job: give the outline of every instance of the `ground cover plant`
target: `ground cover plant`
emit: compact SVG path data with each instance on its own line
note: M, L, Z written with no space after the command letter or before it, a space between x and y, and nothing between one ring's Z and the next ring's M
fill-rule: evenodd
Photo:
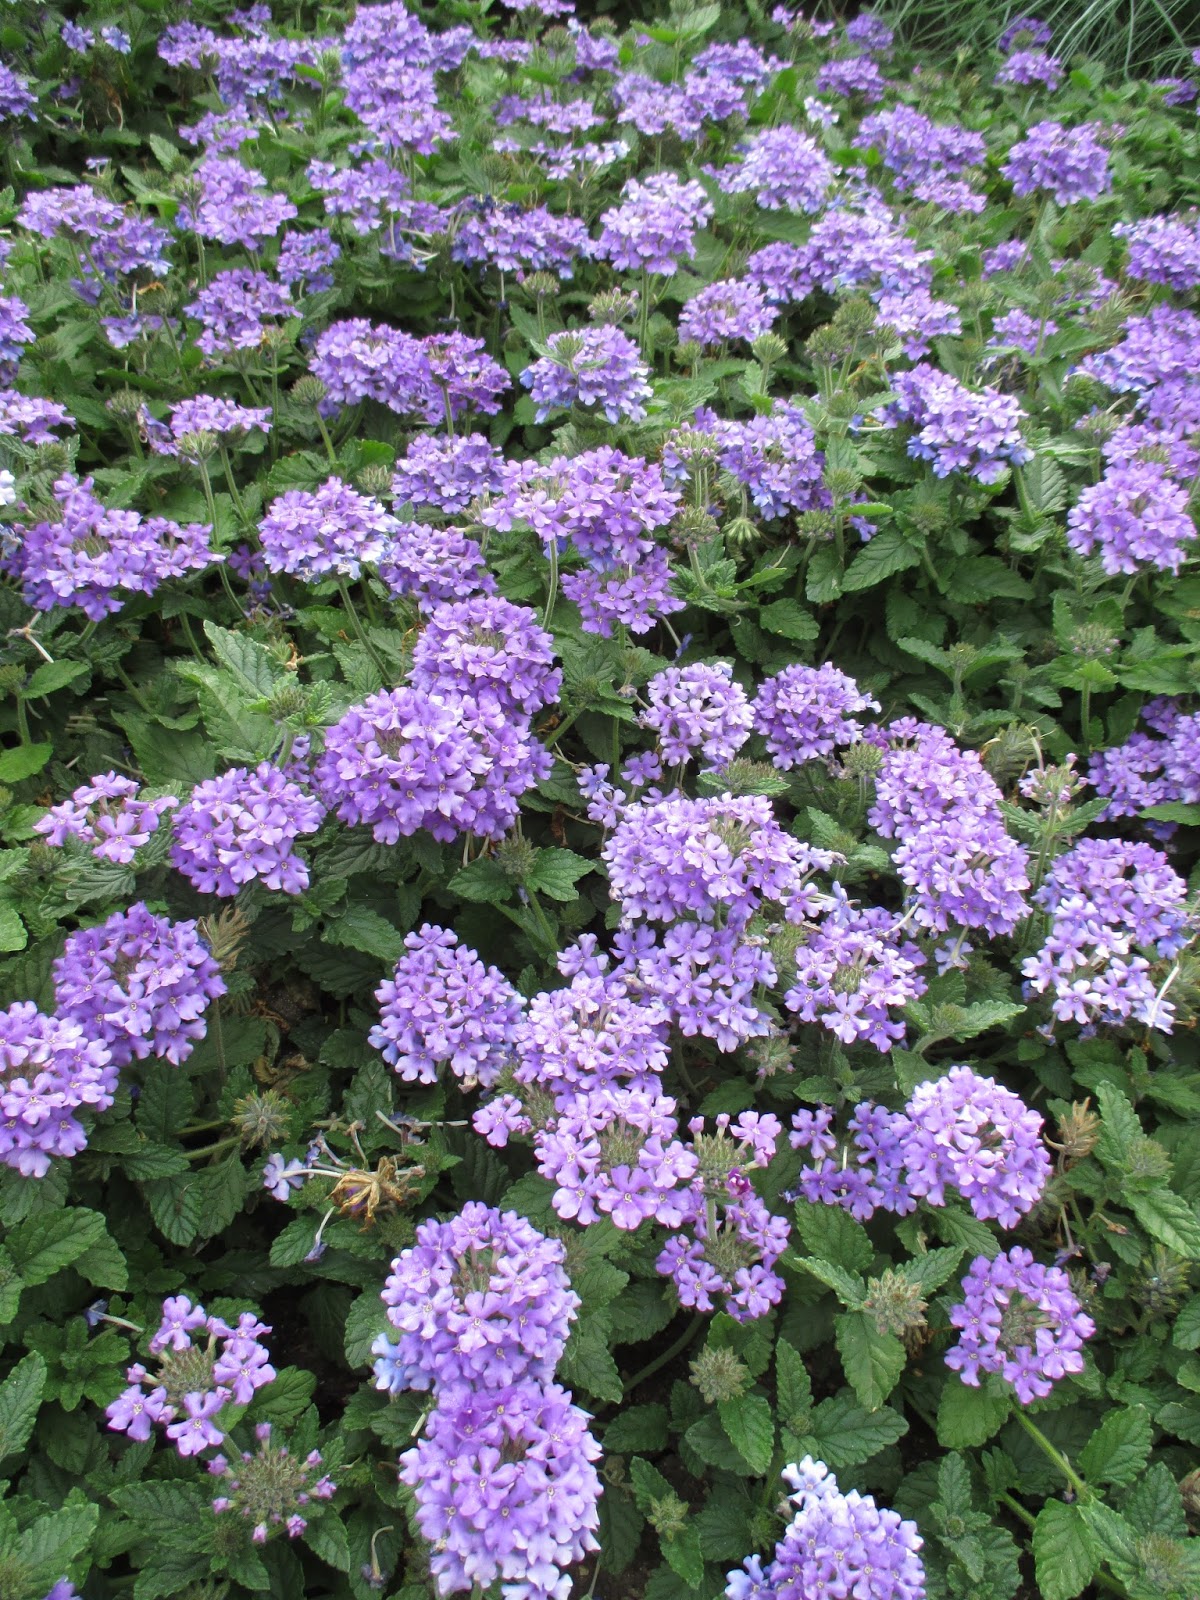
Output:
M564 1L321 10L139 2L116 9L6 5L0 31L5 188L0 195L0 679L0 1600L472 1595L477 1600L1195 1598L1200 1579L1200 1070L1197 1066L1200 590L1193 491L1200 473L1200 240L1196 78L1127 78L1015 14L975 54L917 55L874 13L833 23L755 4L675 5L618 28L577 18Z

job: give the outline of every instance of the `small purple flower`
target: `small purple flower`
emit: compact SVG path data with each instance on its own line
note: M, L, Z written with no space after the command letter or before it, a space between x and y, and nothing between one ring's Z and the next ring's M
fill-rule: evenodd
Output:
M852 713L880 709L877 700L861 692L854 681L828 662L817 668L797 663L762 681L753 705L755 731L763 734L774 765L785 771L859 741L864 728Z
M962 1283L965 1300L950 1310L951 1324L960 1330L959 1340L945 1355L946 1364L968 1384L978 1388L985 1374L998 1373L1012 1386L1022 1406L1049 1395L1057 1380L1084 1371L1083 1342L1095 1333L1095 1323L1084 1312L1064 1270L1035 1263L1031 1251L1017 1246L991 1260L977 1256Z
M754 716L745 690L734 680L732 667L726 661L668 668L654 675L647 686L648 707L639 718L640 725L656 734L665 760L669 765L684 764L699 755L710 769L720 769L733 759L750 734Z
M294 849L297 838L317 831L326 813L323 806L275 766L266 761L253 770L239 767L196 785L189 800L178 810L173 820L172 864L198 889L221 896L234 896L248 883L261 882L265 888L294 896L309 886L308 866Z
M531 364L520 376L537 407L536 420L544 422L553 410L574 406L600 406L609 422L616 423L623 419L637 421L646 418L645 402L651 397L648 367L642 359L638 347L619 329L607 324L596 327L551 334L546 342L547 354Z

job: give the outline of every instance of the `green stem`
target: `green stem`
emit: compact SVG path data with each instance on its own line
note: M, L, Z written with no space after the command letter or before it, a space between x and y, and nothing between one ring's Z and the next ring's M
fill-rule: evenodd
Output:
M120 660L113 663L116 674L127 691L143 711L150 715L150 708L144 697L131 680Z
M1068 1460L1022 1410L1018 1409L1015 1414L1015 1419L1023 1428L1059 1470L1077 1495L1085 1496L1090 1494L1087 1484L1070 1464Z
M526 886L526 893L537 924L545 939L549 951L553 951L557 945L557 938L550 924L536 892Z
M186 1152L187 1160L194 1161L213 1155L241 1143L240 1135L234 1134L197 1149Z
M32 743L25 696L18 692L15 696L16 717L19 740L22 745L28 745Z
M330 463L336 466L337 462L336 451L326 423L319 410L316 410L316 417L318 426Z
M378 669L386 682L388 674L384 664L367 635L350 594L348 584L342 576L337 581L338 590L349 617L356 637Z
M1006 1506L1028 1527L1035 1527L1036 1517L1032 1514L1012 1496L1005 1492L1001 1492L997 1497L998 1501Z
M543 627L548 628L557 597L558 581L558 559L557 536L552 534L547 547L547 553L549 565L549 573L546 602L543 617Z
M629 1395L651 1376L672 1360L690 1345L705 1325L706 1319L702 1314L695 1314L684 1333L664 1351L644 1367L631 1379L624 1383L624 1394Z

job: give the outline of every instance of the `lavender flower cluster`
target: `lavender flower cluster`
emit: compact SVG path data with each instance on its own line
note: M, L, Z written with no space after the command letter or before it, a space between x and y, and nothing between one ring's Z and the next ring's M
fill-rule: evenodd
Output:
M601 1452L587 1428L588 1417L552 1379L580 1303L562 1269L564 1246L538 1233L523 1217L470 1201L455 1219L419 1225L416 1244L394 1260L382 1296L398 1339L384 1335L374 1344L378 1388L432 1390L434 1403L418 1443L400 1456L400 1478L415 1491L417 1526L433 1548L431 1571L442 1594L504 1582L506 1593L551 1600L564 1593L562 1571L596 1548L600 1482L593 1463Z

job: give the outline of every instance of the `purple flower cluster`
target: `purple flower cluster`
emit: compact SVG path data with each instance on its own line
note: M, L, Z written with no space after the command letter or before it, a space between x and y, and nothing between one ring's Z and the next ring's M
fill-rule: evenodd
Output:
M496 588L495 579L486 567L480 545L457 528L393 520L391 532L375 560L376 574L394 597L413 599L420 609L427 611L471 593L493 594Z
M864 118L853 142L856 149L876 149L899 190L906 191L935 178L959 178L967 168L981 164L987 151L983 137L958 125L938 125L911 107L899 105Z
M482 434L470 433L465 435L446 437L430 434L419 435L411 441L404 456L396 462L392 483L392 493L398 503L408 502L418 509L432 509L452 516L465 512L475 500L500 490L503 483L504 457Z
M1004 56L1014 51L1049 45L1054 37L1049 26L1038 18L1023 14L1007 24L997 41L997 49Z
M963 1196L976 1216L1011 1228L1039 1202L1050 1175L1050 1162L1041 1140L1042 1118L994 1079L980 1077L969 1067L959 1065L942 1078L918 1085L902 1112L892 1113L867 1101L857 1107L841 1140L833 1133L833 1113L827 1108L794 1114L791 1144L809 1154L813 1163L800 1171L798 1191L809 1202L839 1205L860 1220L868 1220L880 1208L902 1216L912 1212L920 1199L933 1206L945 1206L947 1186Z
M15 376L23 346L32 342L35 336L28 324L29 308L17 296L0 296L0 380L11 381Z
M1094 754L1089 767L1090 781L1099 794L1109 797L1108 817L1134 816L1149 806L1172 802L1194 804L1200 801L1200 714L1181 712L1173 703L1160 700L1143 707L1142 718L1154 732L1135 731L1125 743Z
M332 323L317 339L310 369L326 386L325 407L335 408L371 399L400 414L434 426L445 419L455 420L469 410L491 415L500 410L499 396L511 386L506 372L485 353L483 342L457 333L417 338L392 328L357 319Z
M980 391L969 390L951 375L922 362L910 370L892 375L892 386L896 397L877 410L885 426L907 425L916 430L907 445L909 456L930 462L937 478L965 470L983 484L994 484L1008 465L1021 465L1033 455L1020 436L1023 413L1017 399L986 386Z
M399 525L374 499L358 492L336 477L331 477L316 491L290 490L275 499L258 527L265 562L270 571L295 574L307 582L318 582L330 576L358 578L362 564L378 562Z
M1097 1024L1118 1027L1134 1021L1169 1034L1175 1010L1154 978L1155 965L1175 959L1193 935L1192 915L1187 906L1187 887L1163 853L1146 844L1086 838L1056 860L1034 900L1050 917L1049 932L1040 950L1021 964L1032 993L1053 993L1052 1012L1056 1020L1077 1022L1092 1030Z
M369 1032L369 1040L403 1081L434 1083L444 1063L466 1088L491 1086L511 1056L522 1009L520 998L497 969L486 965L450 931L427 924L405 937L405 952L391 975L375 992L381 1019Z
M451 254L455 261L493 266L501 273L551 272L561 279L572 279L577 266L591 256L594 248L585 224L577 217L554 214L543 207L525 208L478 199L457 222Z
M835 175L834 166L822 149L810 136L795 127L784 125L759 131L748 140L738 162L720 170L717 177L723 191L732 194L752 194L761 208L814 214L822 209Z
M50 846L63 846L68 838L76 838L86 844L97 859L125 866L133 861L136 852L158 829L163 814L179 805L179 799L169 795L150 800L142 798L142 787L133 780L111 771L94 777L74 791L68 799L49 809L33 826Z
M1036 1264L1030 1250L1015 1247L991 1260L977 1256L962 1283L965 1300L950 1311L951 1324L961 1331L959 1339L946 1354L946 1364L968 1384L979 1388L983 1375L996 1373L1011 1385L1022 1405L1047 1397L1059 1379L1084 1371L1083 1344L1095 1331L1095 1323L1083 1311L1066 1273L1061 1268Z
M764 796L693 799L682 796L631 804L600 852L608 868L612 895L620 902L624 921L641 920L670 923L684 917L741 930L764 900L790 906L805 899L805 877L817 865L828 865L828 858L810 850L782 829Z
M322 799L347 825L371 826L376 841L390 845L423 829L446 843L462 831L486 837L501 837L515 821L520 796L548 772L551 760L524 728L471 701L434 696L409 686L377 693L347 711L327 732L325 750L314 768L314 782Z
M918 970L926 960L918 947L904 937L894 916L882 908L855 908L835 883L832 907L795 956L796 983L784 994L784 1005L802 1021L820 1023L847 1045L863 1039L884 1053L905 1037L905 1024L891 1014L925 993L926 985Z
M926 1600L925 1573L919 1553L923 1544L916 1525L854 1490L844 1495L827 1466L807 1455L798 1465L784 1467L782 1475L792 1490L790 1500L798 1509L765 1568L758 1556L747 1557L742 1568L729 1573L725 1600L794 1600L821 1595L869 1596L869 1600Z
M49 611L62 606L78 605L93 622L120 610L130 594L152 595L165 580L203 569L221 558L208 545L212 529L199 523L182 526L163 517L145 518L131 510L108 510L93 493L93 480L66 474L53 484L60 519L35 523L25 531L23 542L13 559L13 567L22 584L27 601L39 610Z
M554 638L538 624L534 612L497 596L481 595L465 601L444 603L431 611L414 649L410 682L414 689L436 697L469 697L502 717L530 716L556 701L562 684L562 672L555 664Z
M158 454L176 456L188 461L204 460L221 446L237 443L252 429L270 432L272 409L244 407L223 397L199 395L182 401L172 407L169 428L151 433L151 446Z
M184 310L200 322L202 330L195 343L211 361L222 356L238 357L241 353L261 350L267 337L278 330L280 321L296 315L296 309L287 286L272 280L262 271L238 268L217 272L209 283Z
M1144 315L1127 318L1121 336L1109 348L1090 355L1080 364L1080 370L1119 392L1133 391L1142 394L1163 387L1173 396L1177 385L1191 383L1200 367L1200 317L1195 312L1166 305L1157 305Z
M676 1138L675 1101L658 1093L636 1088L596 1087L577 1095L561 1094L547 1126L537 1130L534 1141L539 1173L556 1186L552 1202L558 1216L587 1225L606 1215L619 1230L634 1231L648 1219L676 1227L684 1214L679 1185L689 1183L697 1169L697 1156Z
M827 508L832 503L823 481L824 456L816 447L812 426L797 403L778 401L770 412L746 420L724 419L703 408L696 412L693 425L667 435L662 454L667 481L680 484L690 475L689 457L693 457L699 431L715 444L718 465L747 490L754 504L765 517L775 519L793 512Z
M1200 218L1156 214L1133 223L1118 223L1112 230L1113 236L1126 239L1129 257L1126 272L1129 277L1165 286L1185 295L1200 286Z
M309 887L308 864L294 851L297 838L317 831L326 813L323 806L275 765L265 761L255 769L237 768L196 785L190 797L173 818L172 864L198 889L221 896L234 896L248 883L258 882L267 888L293 896Z
M610 423L644 420L646 413L645 402L650 399L649 370L636 344L615 326L600 326L551 334L546 342L547 355L540 357L521 373L521 382L530 390L539 423L546 421L552 411L578 405L584 408L599 406Z
M262 1338L272 1330L250 1312L242 1313L234 1327L181 1294L163 1301L161 1325L149 1343L149 1353L159 1359L154 1373L138 1362L127 1369L128 1387L105 1409L109 1427L141 1443L151 1438L153 1423L160 1423L182 1457L192 1456L225 1442L225 1431L216 1419L226 1405L245 1406L257 1390L277 1377Z
M604 212L600 218L602 230L595 252L618 270L632 270L672 276L682 260L696 257L695 233L713 214L712 205L700 184L693 180L682 182L671 172L660 172L643 179L628 179L621 192L621 204Z
M284 224L297 216L297 208L285 196L271 191L262 173L246 167L236 158L209 156L198 167L192 180L196 189L195 199L182 205L178 214L178 224L190 228L199 236L228 246L239 245L252 252L259 249L264 239L273 238Z
M590 963L574 975L567 987L533 995L516 1035L516 1083L544 1087L571 1103L575 1094L588 1094L597 1089L631 1088L656 1096L669 1058L669 1013L652 993L640 997L622 968L614 972L592 970Z
M112 1105L117 1083L118 1066L107 1046L78 1020L67 1015L48 1017L31 1002L19 1002L0 1013L0 1162L27 1177L44 1177L53 1157L72 1157L86 1146L88 1136L75 1114L82 1106L98 1112Z
M1068 515L1067 544L1084 556L1098 553L1105 573L1136 575L1148 566L1177 574L1196 536L1196 526L1189 512L1189 492L1174 481L1161 462L1150 460L1110 466L1099 483L1083 487Z
M814 85L818 94L830 94L848 98L857 94L867 104L874 104L883 98L887 85L875 61L867 54L844 59L831 60L822 64L816 75Z
M1033 125L1024 139L1013 145L1001 172L1012 183L1014 195L1025 196L1044 190L1060 205L1096 200L1112 186L1107 151L1099 139L1104 130L1099 124L1085 124L1071 130L1054 121L1046 120Z
M543 1237L526 1219L513 1212L502 1213L479 1202L467 1202L459 1216L443 1223L432 1219L417 1226L416 1243L394 1260L381 1295L399 1339L383 1338L376 1368L377 1386L395 1392L406 1387L441 1392L463 1384L492 1389L529 1380L550 1381L580 1304L564 1272L565 1249L561 1242Z
M640 725L656 734L664 760L671 765L688 763L695 755L701 756L709 769L720 769L733 759L750 735L755 715L745 690L734 680L732 667L726 661L668 668L654 675L647 686L648 707L639 718Z
M968 1066L954 1066L943 1078L918 1084L904 1110L909 1125L903 1136L903 1158L908 1189L913 1196L935 1206L944 1204L947 1185L959 1191L977 1217L1010 1229L1038 1203L1050 1176L1050 1160L1041 1138L1044 1119L994 1079L981 1077Z
M602 1452L587 1428L589 1415L571 1403L567 1390L526 1381L511 1386L455 1389L436 1405L419 1443L400 1457L400 1477L415 1493L417 1526L433 1551L429 1568L441 1594L487 1589L500 1580L504 1594L528 1600L561 1600L570 1585L565 1571L598 1547L600 1480L593 1464Z
M696 1177L677 1199L679 1231L673 1233L656 1260L658 1273L672 1278L681 1305L703 1312L716 1310L719 1295L728 1314L740 1322L764 1316L781 1300L785 1283L772 1269L788 1244L789 1228L786 1219L773 1215L752 1188L747 1172L770 1163L781 1128L775 1116L745 1113L733 1123L725 1112L715 1118L714 1131L705 1134L703 1118L693 1118L689 1124L697 1161Z
M82 1025L91 1037L102 1040L117 1067L155 1054L179 1066L206 1034L204 1014L209 1004L227 991L220 970L200 937L194 921L176 922L154 914L141 902L108 918L102 925L69 934L53 968L58 1014Z
M691 341L708 348L714 348L726 342L739 339L751 342L770 330L778 316L778 308L768 303L762 290L746 280L731 279L714 282L702 289L687 302L680 314L678 332L681 343Z
M1039 49L1023 49L1012 53L1005 61L995 76L994 83L1000 86L1008 85L1028 88L1039 86L1053 94L1060 86L1063 78L1063 66L1059 58Z
M853 713L881 709L874 698L861 692L855 681L828 662L816 669L798 662L763 680L753 701L754 729L763 736L775 766L785 771L859 741L864 729Z
M292 1454L286 1446L272 1445L272 1424L265 1422L256 1424L257 1451L241 1451L235 1461L221 1454L209 1461L208 1472L221 1481L211 1506L216 1515L233 1512L252 1524L251 1543L258 1545L266 1543L272 1533L282 1528L289 1538L299 1538L306 1530L312 1502L329 1500L336 1491L336 1484L324 1473L321 1453L314 1449L302 1458Z
M332 288L336 279L330 270L341 257L341 249L327 229L318 228L305 232L286 232L281 240L276 265L277 276L288 288L300 294L315 294Z

